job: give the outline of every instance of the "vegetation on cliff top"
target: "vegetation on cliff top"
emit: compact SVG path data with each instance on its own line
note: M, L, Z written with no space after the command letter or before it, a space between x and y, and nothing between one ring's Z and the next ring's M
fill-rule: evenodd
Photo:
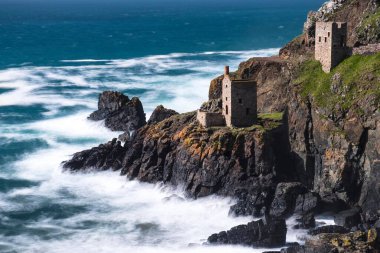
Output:
M302 64L296 78L295 83L300 85L300 92L303 97L312 96L318 106L333 111L338 110L342 110L346 111L356 105L360 104L360 101L365 101L369 98L373 101L378 104L380 100L380 53L368 56L355 55L348 58L331 71L331 73L323 73L321 65L318 61L310 60Z

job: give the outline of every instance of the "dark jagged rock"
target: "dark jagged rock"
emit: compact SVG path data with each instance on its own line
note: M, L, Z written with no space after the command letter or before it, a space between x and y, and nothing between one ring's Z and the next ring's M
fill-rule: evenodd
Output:
M362 215L362 220L366 223L367 223L372 226L375 226L376 223L380 223L379 218L380 218L379 213L380 212L376 211L371 210L369 211L368 211L363 214ZM378 228L380 228L379 226Z
M116 138L106 144L102 144L89 150L82 151L77 153L68 161L63 162L63 167L65 170L76 171L81 171L90 169L99 170L110 170L108 169L117 170L121 168L121 167L125 152L125 149L121 145L120 140L119 142Z
M213 244L231 244L236 245L236 244L249 246L260 247L275 247L284 246L286 240L286 236L287 230L285 220L272 220L265 222L262 219L257 221L253 221L245 225L241 225L234 227L230 230L211 235L208 239L208 243Z
M169 109L168 109L161 105L160 105L156 107L149 119L147 123L148 125L155 124L164 120L174 115L176 115L179 113L173 110Z
M360 223L361 223L360 209L358 208L354 208L352 209L346 210L338 213L338 214L335 215L334 220L335 224L348 228L351 228L358 225Z
M270 215L274 217L289 217L294 211L295 206L297 197L301 194L305 194L308 190L300 183L296 182L294 183L279 183L276 189L275 196L270 208Z
M261 194L250 195L247 191L239 191L236 195L237 200L236 204L230 207L229 215L242 216L247 216L251 215L255 217L261 217L265 215L266 213L266 207L269 206L268 200L268 196Z
M296 200L295 211L293 212L300 214L313 212L311 213L317 213L321 210L320 203L320 197L317 193L309 192L308 193L299 195Z
M308 229L313 228L316 226L316 222L315 219L314 214L310 212L311 213L305 213L297 217L296 220L299 223L294 226L295 229Z
M312 235L316 235L324 233L335 234L342 234L350 232L348 231L350 230L346 228L341 226L335 225L329 225L325 226L319 227L309 231L309 234Z
M281 176L292 173L289 164L287 151L282 149L287 145L279 145L286 135L286 128L281 124L275 125L271 128L255 127L239 129L222 128L206 129L200 126L195 117L195 112L173 116L156 124L144 126L135 133L134 137L128 140L124 146L124 154L120 168L122 175L126 175L130 178L152 183L159 182L174 185L184 185L187 192L191 197L201 197L216 193L222 195L235 196L238 192L245 191L255 202L258 210L269 207L275 190L276 180L280 180ZM98 150L94 149L75 154L73 161L67 162L66 168L75 163L78 156L82 158L81 163L74 168L87 169L86 158L91 157L91 153ZM101 163L102 159L97 166L104 169L106 165ZM113 156L110 152L107 156Z
M126 131L130 132L138 129L146 124L146 120L145 115L142 104L138 98L134 97L131 99L119 92L109 91L104 91L99 97L98 106L98 110L92 113L89 117L90 120L98 121L99 120L105 120L105 125L113 131Z
M333 193L327 193L321 197L321 206L322 212L330 212L337 213L343 210L345 210L350 207L341 199Z

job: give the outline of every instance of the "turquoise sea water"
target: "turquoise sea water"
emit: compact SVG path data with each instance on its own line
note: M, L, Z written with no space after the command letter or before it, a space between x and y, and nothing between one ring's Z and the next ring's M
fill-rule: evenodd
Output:
M70 154L108 140L118 135L105 129L101 122L88 122L86 116L96 108L98 94L104 90L119 90L130 96L140 96L148 116L158 103L181 112L195 110L207 97L209 80L222 73L224 64L235 68L242 61L254 56L266 56L276 54L281 46L300 32L308 10L317 8L322 1L249 0L226 1L176 1L156 0L130 1L114 0L108 1L90 0L72 1L24 0L0 0L0 252L222 252L262 252L262 249L218 247L187 248L188 243L202 243L210 234L249 221L249 218L228 218L228 207L234 200L212 197L194 201L164 200L172 194L182 195L182 191L128 181L114 173L71 175L61 171L60 162L69 158ZM296 234L289 234L289 240L294 240Z

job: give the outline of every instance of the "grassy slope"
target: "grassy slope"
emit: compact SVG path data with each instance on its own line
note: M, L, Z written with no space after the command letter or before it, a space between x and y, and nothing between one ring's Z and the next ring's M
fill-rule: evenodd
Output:
M380 33L380 8L378 8L375 12L369 15L365 18L357 29L357 31L359 38L376 40L378 37Z
M357 55L350 57L343 62L329 73L324 73L319 62L312 60L305 62L301 67L294 84L300 85L301 95L304 97L311 95L314 99L318 106L328 109L333 110L338 107L344 110L348 110L360 100L365 99L370 95L375 96L375 100L378 104L380 100L380 53L369 56L363 56ZM335 74L340 74L342 83L338 83L336 89L331 89L333 78Z

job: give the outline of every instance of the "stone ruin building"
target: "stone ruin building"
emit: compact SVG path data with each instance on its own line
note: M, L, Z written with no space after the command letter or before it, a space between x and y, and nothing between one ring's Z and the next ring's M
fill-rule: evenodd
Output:
M322 68L324 72L328 73L349 55L349 50L346 44L347 40L347 23L343 22L317 22L316 25L315 50L315 59L319 61L322 65Z
M198 110L197 114L197 118L201 125L205 127L219 126L238 127L248 127L253 125L257 120L257 85L255 81L251 80L231 80L229 73L229 68L227 65L225 68L224 78L222 84L222 113L214 113Z

